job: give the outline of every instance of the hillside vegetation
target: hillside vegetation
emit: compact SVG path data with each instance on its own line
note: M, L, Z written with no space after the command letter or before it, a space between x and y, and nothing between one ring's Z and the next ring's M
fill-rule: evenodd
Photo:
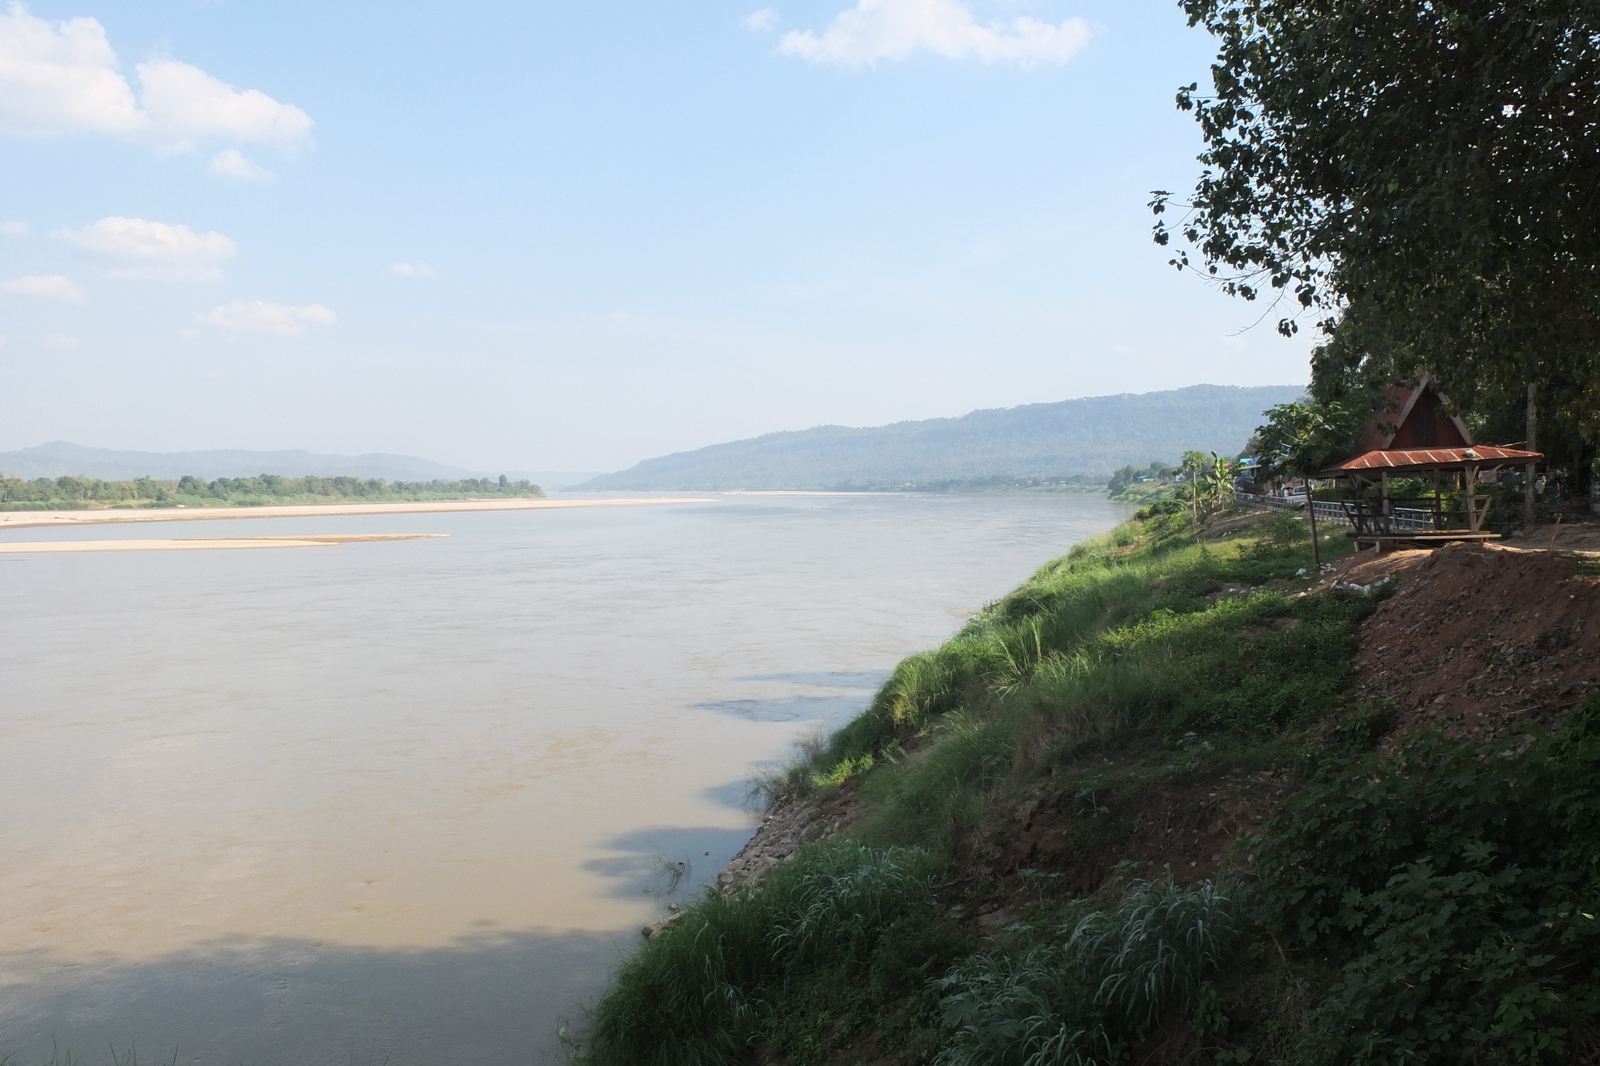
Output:
M861 716L764 785L776 816L811 824L810 842L762 879L711 892L627 959L595 1013L578 1055L582 1064L851 1063L1022 1066L1135 1062L1371 1063L1558 1062L1596 1049L1600 991L1600 701L1573 689L1548 729L1515 720L1492 732L1396 731L1393 703L1356 690L1353 664L1360 627L1397 585L1378 578L1359 585L1313 575L1305 527L1287 515L1223 518L1202 529L1173 504L1156 504L1133 521L1049 564L935 650L903 661ZM1600 575L1571 560L1559 569L1573 602L1593 607ZM1328 538L1324 558L1345 550Z
M1203 385L1165 392L1101 397L973 412L962 417L905 422L873 428L826 426L732 442L647 460L628 470L596 477L579 488L598 490L666 490L976 488L1044 482L1064 485L1102 480L1124 464L1142 465L1197 447L1235 455L1251 436L1265 408L1297 399L1304 389L1294 386L1229 387Z
M289 478L271 475L243 478L218 478L208 482L190 475L170 481L143 477L120 482L78 477L24 479L0 476L0 510L48 510L129 507L254 506L273 504L311 504L353 500L372 502L544 496L540 487L527 481L471 479L453 481L399 482L343 476Z

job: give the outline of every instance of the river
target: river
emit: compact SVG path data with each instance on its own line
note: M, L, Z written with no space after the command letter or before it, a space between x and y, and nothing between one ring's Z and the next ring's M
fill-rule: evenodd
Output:
M137 1054L142 1062L315 1066L536 1063L559 1060L558 1026L578 1026L620 957L639 943L638 927L698 892L753 832L755 817L742 800L750 773L783 758L794 738L856 714L900 656L932 646L1047 560L1127 516L1130 507L1087 495L725 495L702 505L172 523L0 532L0 541L438 532L449 538L280 550L0 555L0 848L0 1056L16 1066Z

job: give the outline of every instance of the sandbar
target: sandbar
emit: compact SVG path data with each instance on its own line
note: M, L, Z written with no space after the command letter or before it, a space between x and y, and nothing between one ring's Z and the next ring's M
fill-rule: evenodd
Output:
M213 520L484 511L659 505L716 502L710 498L641 498L631 499L554 500L540 499L427 501L240 507L174 508L0 512L0 529L36 527L62 527L112 523Z
M449 534L353 534L349 535L321 535L239 538L185 538L122 540L24 542L0 543L0 553L38 553L250 549L336 546L346 543L415 540L447 537Z

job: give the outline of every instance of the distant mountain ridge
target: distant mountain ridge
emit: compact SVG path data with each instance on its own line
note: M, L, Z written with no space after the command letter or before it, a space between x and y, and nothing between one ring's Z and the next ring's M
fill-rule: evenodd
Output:
M411 481L450 480L481 476L477 473L413 456L373 453L356 456L323 455L301 450L268 451L224 450L159 453L86 447L61 440L0 454L0 473L21 478L76 476L120 481L144 476L167 479L191 475L208 479L275 474L288 477L341 475Z
M646 460L629 469L594 478L576 487L585 490L683 490L879 488L962 479L1101 477L1129 464L1143 467L1154 460L1174 461L1189 448L1232 455L1244 446L1270 406L1294 401L1304 394L1303 386L1275 385L1253 387L1199 385L1167 391L1097 397L976 411L960 417L910 421L869 428L830 426L770 434Z

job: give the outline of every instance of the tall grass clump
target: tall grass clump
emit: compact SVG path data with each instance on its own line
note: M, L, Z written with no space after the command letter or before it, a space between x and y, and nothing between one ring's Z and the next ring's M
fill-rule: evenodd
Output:
M780 1004L805 998L821 980L831 991L894 996L927 980L927 967L940 965L950 934L929 885L935 867L927 854L910 849L874 849L844 842L808 849L755 886L726 895L711 894L623 963L612 989L598 1006L578 1060L591 1066L713 1066L738 1062L759 1042L783 1043L793 1030Z
M1161 881L1136 882L1113 909L1089 912L1069 928L1020 952L988 952L969 957L939 982L945 993L940 1003L949 1035L936 1066L1107 1066L1124 1061L1130 1048L1174 1009L1193 1008L1204 985L1221 974L1235 954L1242 928L1239 884L1204 883L1191 887L1178 886L1169 876Z

